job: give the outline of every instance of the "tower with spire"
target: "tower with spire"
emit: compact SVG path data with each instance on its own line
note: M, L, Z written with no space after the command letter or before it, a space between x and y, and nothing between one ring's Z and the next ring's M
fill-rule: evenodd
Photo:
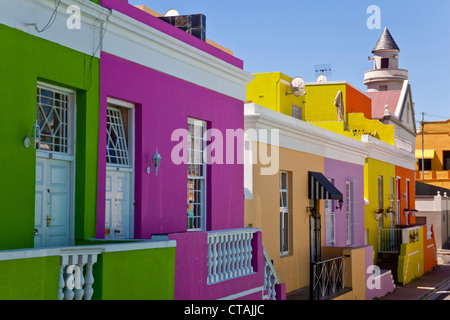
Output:
M373 57L369 56L369 60L373 62L373 69L369 71L365 72L364 83L367 87L367 95L371 97L372 101L372 119L377 119L383 123L395 126L395 145L400 148L412 153L415 151L415 144L416 130L414 105L411 88L408 77L408 70L398 68L399 64L399 55L400 49L387 28L386 27L372 50Z
M364 78L364 83L367 87L367 92L373 92L397 90L401 90L405 80L408 80L408 71L403 69L399 69L399 55L400 49L387 28L386 27L372 51L373 56L368 59L373 61L373 70L367 71Z

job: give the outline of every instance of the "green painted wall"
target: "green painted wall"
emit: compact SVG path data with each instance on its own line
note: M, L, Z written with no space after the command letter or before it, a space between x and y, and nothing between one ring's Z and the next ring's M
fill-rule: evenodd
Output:
M0 300L56 300L58 291L59 264L60 256L51 256L51 257L20 259L13 260L0 261Z
M0 25L0 39L2 39L2 50L0 50L0 121L0 176L3 183L0 186L0 224L2 228L0 235L0 249L30 248L34 246L34 205L35 183L35 149L23 147L24 137L29 136L32 127L36 121L36 90L37 80L77 90L76 142L75 234L78 239L94 238L95 230L96 196L97 176L99 83L99 60L51 42L27 34L21 31Z
M156 249L151 249L117 252L104 253L100 256L98 261L94 266L94 280L95 278L93 300L170 300L174 299L175 254L175 248L160 248Z

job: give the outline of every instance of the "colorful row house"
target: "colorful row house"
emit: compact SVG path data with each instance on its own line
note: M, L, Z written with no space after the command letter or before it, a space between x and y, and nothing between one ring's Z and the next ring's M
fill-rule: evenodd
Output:
M255 131L257 143L247 147L253 162L259 164L246 171L246 223L253 227L261 228L268 251L280 280L286 284L288 295L295 299L299 297L349 299L371 299L382 296L393 290L396 283L407 283L436 266L436 248L432 225L416 225L414 172L416 161L414 154L415 129L414 112L410 86L407 78L398 78L398 47L386 28L373 51L375 64L374 70L366 72L365 83L370 90L364 93L346 81L327 81L320 77L317 82L303 84L300 95L294 93L296 80L280 73L255 74L255 79L247 87L246 128ZM266 170L270 163L259 149L267 149L267 145L279 156L278 171ZM335 291L325 287L319 279L338 279L338 284L328 281L341 290ZM271 140L268 133L261 134L258 129L273 130L280 135ZM325 274L323 270L340 270L340 274ZM356 263L357 259L352 253L359 252L363 262ZM379 285L367 285L375 277ZM379 270L374 277L373 270Z
M180 29L152 14L144 7L136 8L124 1L61 0L57 5L51 0L36 2L18 0L4 4L0 14L0 31L4 44L0 69L2 115L0 122L3 150L0 157L3 186L0 220L4 230L0 237L0 299L168 299L284 299L284 284L279 282L262 243L262 233L258 228L244 228L244 165L240 162L239 144L228 150L235 161L225 164L210 161L204 154L211 141L211 132L225 137L227 129L238 132L244 128L244 106L246 85L253 77L242 69L244 62L205 38L204 18L200 17L200 36Z

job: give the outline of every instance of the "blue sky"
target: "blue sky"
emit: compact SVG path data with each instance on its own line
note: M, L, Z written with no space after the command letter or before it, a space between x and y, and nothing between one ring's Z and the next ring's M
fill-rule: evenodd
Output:
M436 121L450 119L450 1L446 0L419 1L415 0L271 0L229 0L225 1L211 0L128 0L131 5L144 5L162 14L174 7L181 15L203 13L206 17L206 37L232 50L235 56L244 61L244 69L251 73L274 72L278 71L292 77L299 76L308 81L315 81L314 66L321 64L331 64L333 74L327 78L331 81L346 80L361 90L366 91L363 82L364 72L372 68L372 62L368 62L368 57L386 25L402 51L400 53L399 68L408 69L415 105L416 121L421 121L421 113L425 112L425 121ZM371 15L366 9L371 5L377 5L381 11L381 29L369 29L366 23Z

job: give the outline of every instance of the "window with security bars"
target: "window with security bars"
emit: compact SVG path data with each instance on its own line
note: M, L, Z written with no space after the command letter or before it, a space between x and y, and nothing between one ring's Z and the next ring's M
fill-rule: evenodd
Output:
M289 208L288 197L289 189L288 191L289 185L289 177L288 172L280 172L280 254L285 255L289 253Z
M69 148L69 143L71 128L69 127L71 122L70 115L71 96L69 93L53 89L48 88L41 86L37 86L37 125L39 125L40 131L40 141L38 147L39 150L67 154L71 152Z
M326 232L325 237L326 246L335 246L335 212L333 209L333 200L324 200L325 212L325 228Z
M326 229L325 238L325 242L327 246L335 246L336 244L335 229L335 212L334 201L330 199L326 199L325 201L324 199L325 219L325 231ZM334 186L334 180L332 179L327 179L333 184Z
M189 118L188 121L188 130L189 134L188 139L188 159L187 166L188 170L187 179L187 230L202 230L205 228L206 204L206 164L203 159L203 153L206 146L205 136L204 135L207 129L207 125L205 121Z
M346 181L346 195L345 199L346 207L346 227L347 241L347 245L352 244L353 230L352 231L353 223L353 212L352 185L351 181Z
M107 164L117 166L122 166L126 167L130 166L127 138L122 113L120 109L112 106L107 106L107 131L106 152L106 156Z

